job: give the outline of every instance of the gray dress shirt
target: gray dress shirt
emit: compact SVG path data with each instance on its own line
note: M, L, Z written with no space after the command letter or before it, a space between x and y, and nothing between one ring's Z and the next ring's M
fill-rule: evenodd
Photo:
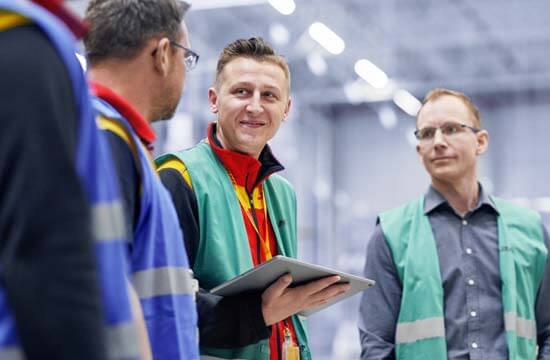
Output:
M461 217L432 186L425 196L424 212L428 216L436 243L444 292L444 314L448 359L509 359L504 326L498 246L497 227L498 212L489 196L480 185L480 194L477 207ZM361 359L395 359L394 340L401 299L402 287L391 253L379 224L378 223L368 245L364 276L376 280L376 286L364 292L361 300L359 326L362 349ZM537 297L535 311L540 359L550 359L550 260L547 260L543 278ZM550 249L550 242L547 230L543 227L545 247Z

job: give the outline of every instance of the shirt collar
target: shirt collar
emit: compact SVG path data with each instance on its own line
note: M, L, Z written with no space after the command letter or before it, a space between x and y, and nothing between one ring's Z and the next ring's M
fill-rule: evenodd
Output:
M126 100L112 90L96 82L91 81L90 84L92 90L96 95L96 96L105 101L115 108L130 124L143 143L145 144L149 149L156 138L156 134L150 125L140 113Z
M427 215L433 211L441 206L446 205L450 207L450 205L444 197L431 185L430 186L424 197L424 214ZM479 195L478 202L475 208L470 211L474 211L480 208L485 205L491 207L498 215L498 211L494 203L487 192L484 189L482 185L478 182L479 188Z
M259 159L256 159L252 156L225 149L223 147L216 135L216 123L211 123L207 131L209 144L218 158L226 169L233 177L238 185L245 186L248 192L252 192L255 187L272 174L279 171L284 170L283 166L273 155L269 145L266 145L260 154Z

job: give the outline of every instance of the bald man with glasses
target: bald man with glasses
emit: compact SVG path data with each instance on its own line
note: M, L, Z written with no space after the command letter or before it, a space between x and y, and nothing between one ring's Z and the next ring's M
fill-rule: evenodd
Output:
M379 215L376 228L368 246L364 275L377 281L377 286L364 294L361 302L359 327L362 349L361 359L535 359L550 359L550 312L545 308L550 301L550 269L548 259L549 238L538 213L515 205L491 195L478 183L477 158L488 150L489 134L482 128L479 111L470 99L462 93L446 89L434 89L427 94L417 116L416 149L421 161L431 178L431 184L425 196Z

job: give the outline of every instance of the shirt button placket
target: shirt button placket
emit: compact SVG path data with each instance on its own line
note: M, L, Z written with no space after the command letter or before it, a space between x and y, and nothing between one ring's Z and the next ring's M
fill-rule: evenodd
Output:
M479 343L479 319L477 310L478 302L477 270L475 260L473 256L474 251L472 247L472 240L469 234L471 230L469 222L467 219L461 219L460 223L463 248L466 255L464 260L465 262L466 297L467 324L467 337L469 346L470 358L472 360L481 359L482 355Z

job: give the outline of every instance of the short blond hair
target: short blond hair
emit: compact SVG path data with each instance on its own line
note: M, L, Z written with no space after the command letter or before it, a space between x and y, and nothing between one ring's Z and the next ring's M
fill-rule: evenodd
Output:
M417 121L418 123L418 118L422 109L427 103L432 102L444 96L453 96L461 100L464 104L470 111L474 118L474 126L481 129L481 118L479 110L473 102L470 97L461 92L444 88L436 88L429 91L424 98L422 105L417 114Z
M260 37L254 37L247 39L239 39L227 45L222 51L219 57L217 65L215 83L216 87L219 87L219 80L222 72L226 65L234 59L243 57L252 59L261 62L267 62L272 63L280 67L283 71L288 82L288 89L290 93L290 72L289 67L285 59L281 56L276 54L274 49Z

